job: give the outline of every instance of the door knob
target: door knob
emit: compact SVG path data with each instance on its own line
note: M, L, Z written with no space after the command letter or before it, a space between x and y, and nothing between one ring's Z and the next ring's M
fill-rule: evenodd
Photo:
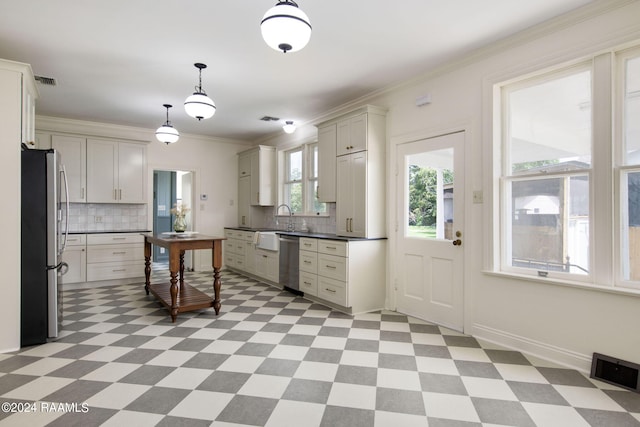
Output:
M458 246L462 245L462 241L459 239L457 239L452 242L454 246Z

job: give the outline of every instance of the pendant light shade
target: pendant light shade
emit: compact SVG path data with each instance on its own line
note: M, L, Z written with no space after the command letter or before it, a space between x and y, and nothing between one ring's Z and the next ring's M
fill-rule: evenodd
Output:
M296 127L293 123L293 121L286 121L284 126L283 127L284 132L288 134L292 134L296 129Z
M185 100L184 104L186 113L190 116L199 120L203 119L207 119L213 116L216 111L215 103L210 99L202 88L201 77L202 69L207 68L206 64L199 63L195 63L194 66L199 69L199 85L195 87L196 91Z
M293 0L279 0L277 4L266 12L261 23L261 30L263 38L267 44L274 49L285 53L298 51L305 47L310 39L312 28L308 17L298 6Z
M178 141L179 137L179 133L171 124L169 120L169 109L173 106L169 104L162 104L167 109L166 118L166 122L160 127L156 130L155 134L157 139L161 142L168 144L174 143Z

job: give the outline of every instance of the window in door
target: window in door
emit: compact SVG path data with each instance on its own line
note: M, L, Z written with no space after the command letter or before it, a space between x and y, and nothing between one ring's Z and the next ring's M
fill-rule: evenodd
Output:
M411 155L407 158L409 178L409 210L407 218L408 223L406 228L408 237L452 240L454 224L453 193L454 174L453 169L453 147Z

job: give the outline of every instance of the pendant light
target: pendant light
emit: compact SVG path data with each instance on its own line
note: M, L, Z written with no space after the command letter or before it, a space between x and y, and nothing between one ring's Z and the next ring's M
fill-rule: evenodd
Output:
M203 89L202 91L201 77L202 69L207 68L207 65L202 63L195 63L194 66L199 69L199 84L196 88L196 92L195 92L185 100L184 104L186 113L190 116L199 120L203 119L207 119L213 116L216 111L216 107L214 103L207 95Z
M284 126L283 127L284 132L288 134L292 134L296 130L296 126L293 123L293 121L286 121Z
M160 127L156 130L155 134L157 139L161 142L168 144L174 143L178 141L179 137L179 133L171 124L169 120L169 109L173 106L169 104L163 104L167 111L166 114L167 119L165 123Z
M298 6L293 0L279 0L277 4L266 12L261 22L261 30L263 38L267 44L274 49L285 53L298 51L305 47L309 41L312 28L308 17Z

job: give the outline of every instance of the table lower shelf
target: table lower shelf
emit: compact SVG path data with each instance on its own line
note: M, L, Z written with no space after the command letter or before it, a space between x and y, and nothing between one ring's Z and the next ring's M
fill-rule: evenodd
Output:
M214 305L214 299L208 295L185 282L181 291L178 283L177 308L178 313L213 307ZM166 283L152 284L149 285L149 291L167 308L171 310L171 303L170 282L164 282Z

